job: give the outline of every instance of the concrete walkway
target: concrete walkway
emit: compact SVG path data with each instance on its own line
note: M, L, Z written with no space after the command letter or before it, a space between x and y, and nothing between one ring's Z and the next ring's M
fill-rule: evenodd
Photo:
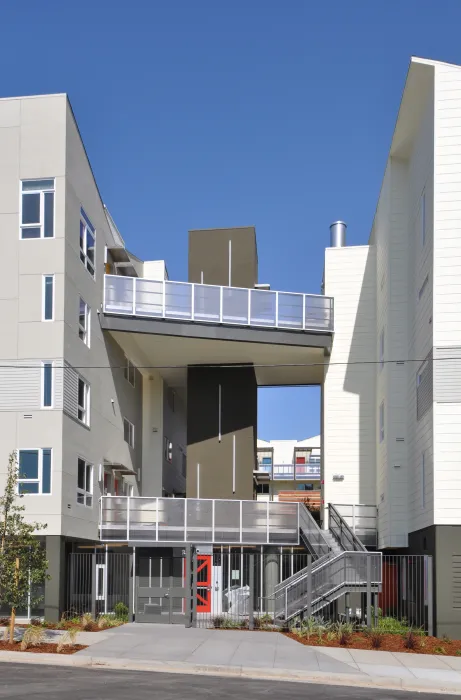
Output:
M349 686L413 690L431 692L446 692L461 695L461 657L445 657L336 648L322 648L305 646L277 632L253 632L232 630L186 629L181 626L138 624L129 624L99 633L82 633L76 643L91 643L91 647L70 656L43 654L20 654L13 652L0 652L0 661L77 666L239 677L289 681L325 683Z

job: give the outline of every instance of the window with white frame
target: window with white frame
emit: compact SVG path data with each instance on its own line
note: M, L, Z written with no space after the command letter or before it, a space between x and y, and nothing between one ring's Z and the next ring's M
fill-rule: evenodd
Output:
M134 388L135 386L135 377L136 369L133 363L127 358L126 359L126 363L124 373L125 378Z
M421 232L421 241L423 247L426 241L426 194L424 189L421 196L420 214Z
M95 230L83 209L81 209L80 224L80 259L93 278L95 275Z
M80 376L78 379L78 419L85 425L89 426L90 422L90 386Z
M382 369L384 366L384 356L385 338L385 334L384 327L381 331L380 335L379 348L379 354L380 368Z
M134 429L134 425L126 418L124 418L124 438L125 442L127 442L130 447L134 448L135 442Z
M43 275L42 280L42 321L54 321L54 275Z
M18 494L23 495L29 494L34 495L51 494L51 472L52 448L35 448L33 449L18 449L18 471L17 488Z
M90 348L90 309L88 305L80 296L79 301L79 305L78 328L79 338Z
M425 507L425 499L426 477L426 453L427 452L423 451L421 461L421 505L424 510Z
M52 408L53 406L54 381L53 372L53 362L43 362L42 365L42 403L41 401L42 408Z
M381 402L379 409L379 433L380 442L381 444L384 440L385 434L385 427L384 406L384 401Z
M85 460L79 457L78 460L77 489L77 503L91 508L93 504L93 465L89 463Z
M29 239L54 238L54 204L55 182L53 178L50 179L32 180L25 180L21 182L21 222L20 235L21 239Z

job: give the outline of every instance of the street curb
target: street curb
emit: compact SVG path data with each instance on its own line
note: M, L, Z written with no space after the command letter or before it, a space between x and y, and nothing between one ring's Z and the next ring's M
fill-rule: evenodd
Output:
M362 674L347 673L311 672L289 669L266 669L250 667L191 664L184 662L143 661L120 658L101 658L89 656L69 655L59 656L55 654L31 654L4 651L0 651L0 662L83 668L125 670L192 675L199 675L285 682L309 683L393 690L403 690L417 692L430 692L444 694L461 695L461 689L458 683L415 679L374 676L367 677Z

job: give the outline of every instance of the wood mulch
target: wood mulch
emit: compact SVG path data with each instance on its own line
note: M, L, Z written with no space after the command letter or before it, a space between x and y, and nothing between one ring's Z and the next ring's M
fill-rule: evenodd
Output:
M318 636L314 634L308 640L305 636L301 637L296 634L287 632L286 636L304 645L316 647L333 647L371 650L423 654L429 654L453 656L461 656L461 640L447 640L439 638L426 636L418 636L416 639L416 647L413 649L407 649L404 645L405 635L384 633L381 638L381 646L376 650L372 645L371 637L360 632L356 632L351 635L346 645L341 645L337 639L329 640L324 636L320 642Z
M0 641L0 651L12 651L22 653L34 653L38 654L47 653L57 654L57 643L43 643L39 645L30 647L24 651L21 648L21 642L12 642ZM85 645L76 644L72 646L64 646L62 650L58 653L61 655L71 655L88 647Z

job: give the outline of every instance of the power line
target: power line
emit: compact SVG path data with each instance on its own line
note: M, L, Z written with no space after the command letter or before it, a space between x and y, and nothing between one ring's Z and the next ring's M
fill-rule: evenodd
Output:
M178 369L188 369L189 367L238 369L251 367L256 368L291 368L345 366L372 365L377 365L394 364L403 365L407 363L414 363L435 362L461 360L461 354L460 356L437 358L432 357L420 358L413 358L402 360L363 360L339 362L286 363L256 364L250 362L244 363L226 363L179 365L136 365L136 369L155 370ZM57 365L53 363L54 369L126 369L126 365ZM35 369L40 368L40 364L33 364L29 365L21 364L14 365L10 364L0 364L0 369ZM50 364L54 361L49 360Z

